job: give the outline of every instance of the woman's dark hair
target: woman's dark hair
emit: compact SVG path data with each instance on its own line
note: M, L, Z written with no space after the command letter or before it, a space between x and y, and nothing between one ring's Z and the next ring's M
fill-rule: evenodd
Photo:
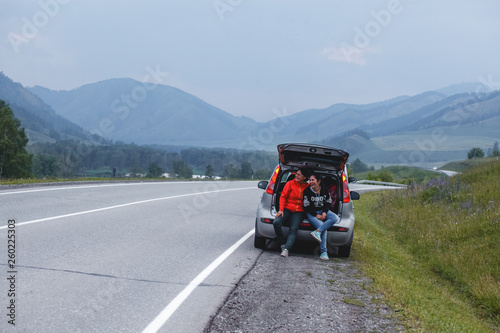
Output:
M313 176L315 177L317 181L322 181L322 176L320 175L316 172L311 172L309 175L309 177Z
M301 171L302 175L308 179L310 175L310 170L309 170L305 168L299 168L298 171Z

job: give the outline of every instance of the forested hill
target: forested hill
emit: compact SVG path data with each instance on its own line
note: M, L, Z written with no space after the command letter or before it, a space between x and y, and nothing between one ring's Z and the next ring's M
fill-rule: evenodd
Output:
M73 140L92 143L103 142L102 138L92 135L74 123L57 114L54 110L37 96L25 88L20 84L14 82L0 71L0 99L4 100L11 108L15 117L21 121L21 124L25 129L31 143L42 142L55 142L61 140Z

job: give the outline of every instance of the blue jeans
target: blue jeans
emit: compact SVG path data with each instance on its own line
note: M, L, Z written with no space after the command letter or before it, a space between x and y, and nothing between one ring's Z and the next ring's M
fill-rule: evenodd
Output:
M321 234L320 253L327 252L327 230L336 223L337 223L339 219L337 215L331 211L327 211L326 220L324 221L319 220L316 216L309 213L307 213L307 217L310 223L314 226L315 230L319 230ZM322 210L315 212L320 215L324 212Z
M290 250L293 245L295 241L297 232L300 225L304 217L304 212L292 212L284 208L283 215L277 218L273 222L273 226L280 245L284 244L286 249ZM285 221L290 220L289 226L289 230L288 235L286 239L286 244L284 234L282 226Z

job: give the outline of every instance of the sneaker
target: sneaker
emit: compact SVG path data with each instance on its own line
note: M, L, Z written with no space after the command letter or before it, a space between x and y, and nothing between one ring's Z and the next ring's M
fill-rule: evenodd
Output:
M284 248L281 253L281 257L286 257L284 258L288 257L288 250L285 248Z
M321 243L321 233L315 230L316 231L311 232L311 234L317 241Z
M321 252L320 259L323 260L329 260L329 258L327 252L323 252L322 254Z

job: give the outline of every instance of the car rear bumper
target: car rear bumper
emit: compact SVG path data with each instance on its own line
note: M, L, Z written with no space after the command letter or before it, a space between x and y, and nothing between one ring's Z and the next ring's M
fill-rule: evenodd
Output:
M354 224L354 220L348 221L342 220L327 231L327 239L328 247L334 247L350 245ZM268 217L257 217L256 230L256 234L262 237L272 239L276 238L276 235L273 224L274 218ZM311 235L311 231L313 231L314 227L310 225L308 221L304 219L297 233L297 241L301 241L316 242L314 238ZM286 236L288 233L288 227L283 225L283 230Z

